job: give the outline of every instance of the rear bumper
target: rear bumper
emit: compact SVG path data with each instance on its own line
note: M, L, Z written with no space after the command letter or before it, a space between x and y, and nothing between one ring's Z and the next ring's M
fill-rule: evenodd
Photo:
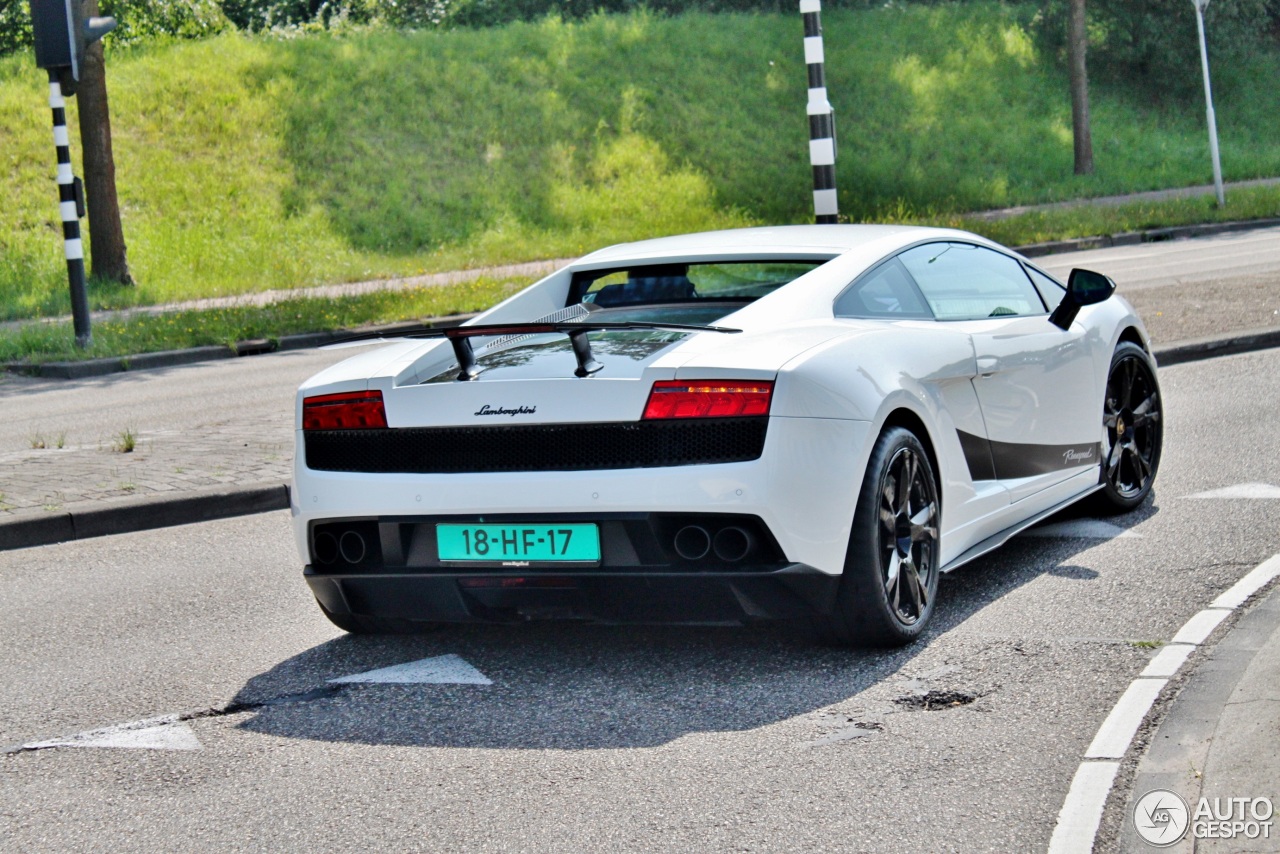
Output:
M830 613L839 579L799 563L768 572L699 573L607 572L563 574L546 572L522 575L511 573L320 573L309 565L303 573L315 597L330 613L386 617L428 622L514 622L543 619L579 620L608 623L739 623L757 620L786 619Z
M829 575L841 574L857 497L869 451L870 423L835 419L771 417L761 459L740 462L647 468L558 471L430 474L315 471L308 468L302 455L296 455L292 502L295 535L302 563L310 563L311 526L333 520L460 516L521 518L534 513L587 520L619 513L711 513L752 515L760 519L777 541L783 562L809 565ZM299 431L298 448L305 446Z

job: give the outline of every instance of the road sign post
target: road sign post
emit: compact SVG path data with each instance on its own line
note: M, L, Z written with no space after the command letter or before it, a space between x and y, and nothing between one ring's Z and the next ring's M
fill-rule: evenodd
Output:
M1212 96L1203 13L1210 0L1192 0L1196 13L1203 78L1206 102L1206 113L1213 172L1218 207L1224 206L1225 202L1215 115Z
M57 158L57 180L76 346L87 349L92 343L90 315L86 288L83 245L79 221L84 215L83 184L73 174L65 111L65 96L73 95L80 76L85 49L116 27L115 19L108 17L85 18L80 0L30 0L37 65L49 73L49 105L52 111L54 140Z

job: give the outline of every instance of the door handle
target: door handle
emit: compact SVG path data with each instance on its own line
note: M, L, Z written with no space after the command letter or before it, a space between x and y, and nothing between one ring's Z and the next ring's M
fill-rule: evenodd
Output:
M982 377L988 377L997 372L999 365L999 361L997 357L977 357L976 363L978 372Z

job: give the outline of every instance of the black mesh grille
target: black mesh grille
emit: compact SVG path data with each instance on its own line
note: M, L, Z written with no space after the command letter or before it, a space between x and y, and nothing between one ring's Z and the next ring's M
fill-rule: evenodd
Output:
M305 432L306 465L313 470L388 473L449 473L527 471L563 471L657 467L747 461L761 457L769 418L753 417L613 423L488 427L402 428Z

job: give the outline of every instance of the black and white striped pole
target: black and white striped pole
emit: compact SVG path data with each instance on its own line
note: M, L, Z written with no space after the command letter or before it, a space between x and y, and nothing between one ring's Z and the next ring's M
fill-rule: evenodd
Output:
M84 255L79 221L84 215L83 184L73 175L65 110L65 96L73 96L79 80L86 48L117 26L113 17L85 17L82 0L30 0L33 38L37 66L49 72L49 104L52 111L54 140L57 154L57 182L76 345L84 349L91 345L91 328L85 280Z
M49 75L49 104L52 111L53 132L57 161L57 181L66 261L69 279L75 341L78 347L87 348L92 344L89 307L87 297L83 246L79 219L84 216L83 184L73 175L65 110L65 102L57 71L50 70Z
M799 6L804 25L804 49L808 80L808 95L807 110L810 140L810 160L813 173L815 222L820 224L837 223L838 207L835 174L836 142L833 109L827 97L824 67L824 51L820 17L821 0L800 0Z

